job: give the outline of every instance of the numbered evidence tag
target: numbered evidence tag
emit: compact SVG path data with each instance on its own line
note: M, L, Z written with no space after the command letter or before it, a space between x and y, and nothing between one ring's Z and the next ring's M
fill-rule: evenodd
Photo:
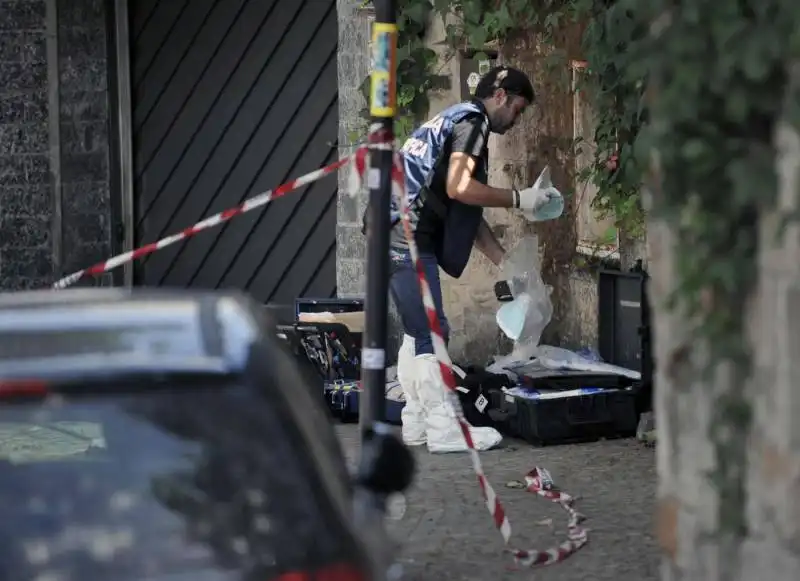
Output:
M484 413L484 411L489 403L486 397L483 394L479 395L474 404L476 408L480 413Z

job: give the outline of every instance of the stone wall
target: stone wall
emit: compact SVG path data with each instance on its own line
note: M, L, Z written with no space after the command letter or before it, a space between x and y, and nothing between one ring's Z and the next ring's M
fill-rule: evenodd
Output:
M537 96L536 106L505 136L491 135L489 184L499 187L528 187L545 165L549 164L556 185L567 193L574 189L575 159L563 153L562 144L573 140L573 100L568 87L553 81L545 69L544 56L532 38L521 37L501 52L501 62L523 69L531 77ZM485 215L495 234L506 249L510 250L523 237L535 236L539 242L540 256L545 282L553 286L554 317L542 340L567 347L597 346L597 282L595 270L576 270L572 261L576 244L575 208L568 203L565 217L557 223L535 225L527 222L517 212L501 209L486 210ZM453 358L481 362L494 354L508 352L509 342L501 336L494 320L498 305L493 292L494 283L500 278L500 271L478 252L473 252L469 265L458 281L445 276L443 284L446 308L453 330L451 353ZM460 95L453 93L437 102L442 108L459 99ZM452 69L453 78L459 78L460 72L456 61ZM442 35L443 28L440 24L432 29Z
M43 284L52 277L54 251L52 229L54 190L50 179L48 117L47 18L45 1L19 0L0 4L0 121L0 226L0 284L4 288L25 288Z
M360 90L361 84L369 73L369 49L373 12L362 7L362 0L337 0L339 38L337 59L338 73L339 134L338 139L340 158L352 154L357 144L365 140L368 125L361 114L366 104ZM366 197L352 197L347 190L347 172L343 171L339 173L339 188L337 212L337 291L339 296L363 296L365 287L366 257L365 239L361 232L362 216L365 209Z
M499 270L478 251L473 251L465 271L459 279L455 279L440 271L445 312L451 327L450 354L454 360L475 363L484 362L489 356L508 348L493 318L498 306L494 293L494 284L499 278ZM427 42L439 55L442 66L441 75L449 76L451 80L450 88L435 92L430 95L430 117L461 100L461 58L445 45L445 24L441 18L435 17L429 28ZM513 237L514 217L508 211L489 209L484 214L502 243L507 247ZM490 184L498 165L490 154Z
M106 256L110 248L109 173L108 162L108 120L105 17L103 0L4 0L0 5L0 223L0 288L10 290L44 287L65 271L85 266Z
M369 74L371 26L374 16L373 9L364 6L363 0L337 0L337 14L339 26L339 38L337 58L338 70L339 135L338 140L340 157L351 155L357 147L366 140L368 124L364 117L364 112L367 105L361 91L362 84ZM346 171L341 171L338 178L337 221L336 235L337 239L337 295L341 297L363 297L365 293L366 277L366 241L362 231L362 221L367 199L365 195L353 196L348 190L348 176ZM387 351L388 363L394 364L402 333L397 314L390 302L389 325L390 333Z

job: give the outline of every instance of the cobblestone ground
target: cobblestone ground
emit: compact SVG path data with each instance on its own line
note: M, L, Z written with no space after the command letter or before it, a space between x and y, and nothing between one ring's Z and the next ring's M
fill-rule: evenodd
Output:
M654 452L631 439L539 448L509 439L504 448L483 453L482 458L489 478L506 506L513 530L512 544L521 548L550 548L565 538L566 515L559 507L522 490L506 488L506 482L520 480L533 465L541 465L550 471L556 483L567 492L580 497L576 507L589 518L584 524L590 529L590 543L563 563L530 571L511 571L512 560L502 553L502 540L492 525L466 454L431 455L423 448L417 452L418 471L415 484L407 497L407 505L404 516L390 522L390 530L403 547L402 561L407 579L414 581L503 581L535 578L539 581L574 580L655 581L658 577L658 556L652 532L656 478ZM337 430L349 460L354 461L358 453L358 433L355 425L340 425Z

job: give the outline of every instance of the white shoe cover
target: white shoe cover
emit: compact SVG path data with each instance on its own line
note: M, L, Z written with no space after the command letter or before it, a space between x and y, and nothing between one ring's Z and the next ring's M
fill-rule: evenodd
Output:
M397 368L397 377L405 396L405 404L401 412L402 430L402 437L405 444L409 446L418 446L426 443L426 423L424 409L418 391L414 364L415 354L415 345L413 337L405 335L398 353Z
M427 443L429 451L433 453L462 452L467 451L467 446L451 405L447 398L446 387L443 383L439 364L434 355L422 355L415 357L414 362L417 382L416 386L426 412L427 428ZM502 435L495 429L488 427L469 427L475 449L482 452L498 445L502 440Z

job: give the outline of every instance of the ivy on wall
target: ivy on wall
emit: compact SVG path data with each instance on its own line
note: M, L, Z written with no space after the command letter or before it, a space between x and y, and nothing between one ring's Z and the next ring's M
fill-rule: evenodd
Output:
M614 216L619 226L636 235L644 227L640 190L650 160L641 154L657 149L661 174L667 176L652 208L670 220L680 239L692 251L679 254L676 302L682 302L689 316L695 316L715 358L741 355L742 308L730 309L718 305L739 304L751 289L756 247L755 226L760 208L774 204L776 187L773 141L774 126L790 95L797 103L789 110L794 122L800 119L799 89L788 86L788 58L800 54L800 4L791 0L695 0L682 6L667 0L398 0L400 29L398 75L400 117L397 134L402 137L428 112L428 91L441 86L442 78L436 78L437 54L424 45L424 33L432 16L447 17L447 43L452 50L479 49L523 31L538 33L543 43L552 42L558 31L574 23L581 25L582 56L587 64L577 90L583 91L595 117L594 161L581 177L599 187L594 203L599 212Z
M607 8L614 5L613 0L398 0L398 117L395 133L401 141L424 119L429 109L429 91L448 87L450 80L437 73L441 67L438 54L425 45L424 39L431 17L438 16L446 22L446 41L450 58L459 50L477 50L476 59L484 58L480 51L491 45L498 46L511 35L525 31L539 32L543 43L550 42L555 34L565 26L575 23L584 24L583 53L588 65L576 89L585 93L596 120L596 129L592 141L594 161L578 178L592 183L599 189L593 203L599 217L613 217L617 226L634 236L643 234L643 214L639 194L642 171L631 152L645 113L642 106L643 81L633 81L619 72L617 59L629 42L643 34L643 29L633 26L631 18L606 18ZM567 56L562 51L554 50L548 57L548 67L568 68ZM363 87L364 96L368 95L368 78ZM575 147L587 147L587 144L576 143Z
M644 216L640 194L643 172L643 167L634 154L634 144L647 117L644 101L645 78L627 74L624 60L631 45L646 34L647 28L637 24L629 11L621 9L618 3L605 1L586 3L586 7L576 14L584 24L582 46L587 65L577 89L586 92L595 121L595 132L593 138L595 149L594 161L579 177L594 184L599 191L592 203L601 217L614 217L618 227L624 229L629 236L640 237L644 234Z
M479 48L522 31L538 33L545 44L569 22L582 25L582 58L588 63L578 90L584 91L596 121L594 161L582 177L597 184L596 209L617 219L617 224L634 234L644 225L640 189L647 178L652 200L651 212L668 223L681 247L676 254L673 307L680 307L684 319L694 324L690 343L672 353L672 360L662 362L668 372L700 351L706 356L705 371L714 372L723 361L733 366L724 395L715 396L709 438L714 447L716 463L708 478L719 493L717 533L733 538L746 534L744 467L747 461L747 438L752 411L746 393L751 364L744 319L758 276L759 216L775 208L777 197L775 130L780 120L800 129L800 4L794 0L646 0L399 0L401 15L399 86L401 106L400 136L427 111L427 92L435 85L430 79L435 56L420 44L430 15L456 15L447 29L448 44L454 49Z
M695 0L678 7L671 0L620 0L620 10L628 10L635 25L647 27L649 33L636 39L619 63L629 78L646 78L651 121L643 127L635 145L644 156L655 152L651 179L652 211L667 221L681 248L676 254L676 288L672 301L694 325L691 343L676 351L666 365L677 372L700 351L708 357L701 369L712 376L725 361L734 372L726 374L725 389L711 394L711 420L707 436L714 448L715 462L708 478L719 494L716 519L717 537L737 540L748 534L746 470L749 428L752 420L751 349L745 330L748 307L759 278L758 252L760 215L775 209L777 194L775 131L780 121L800 130L800 94L795 83L800 52L800 4L789 0Z
M439 55L425 43L425 35L434 11L433 4L428 0L398 0L397 25L398 29L397 66L397 105L398 113L395 125L395 134L399 140L405 139L419 123L423 121L429 110L429 100L428 95L431 90L443 89L448 86L449 78L436 73ZM369 100L370 80L368 76L362 83L361 90L366 104ZM369 118L368 107L362 110L362 117ZM371 0L364 0L364 6L371 4Z

